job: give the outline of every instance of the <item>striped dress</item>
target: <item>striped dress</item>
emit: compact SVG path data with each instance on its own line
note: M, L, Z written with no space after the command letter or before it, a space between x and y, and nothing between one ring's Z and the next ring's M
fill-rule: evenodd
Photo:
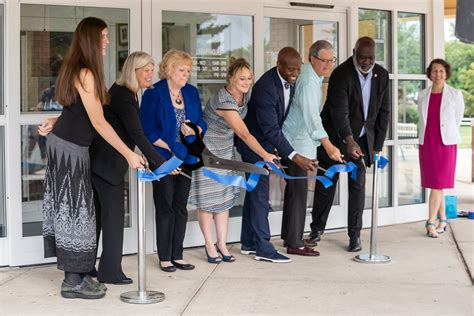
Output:
M204 111L204 118L208 125L208 129L203 140L206 146L212 153L221 158L230 159L235 160L234 145L234 132L225 121L222 117L217 114L215 110L228 111L237 111L242 119L247 115L247 104L251 93L244 94L243 105L239 107L237 103L227 90L223 87L209 99ZM240 194L240 188L221 184L214 181L207 177L203 176L202 169L194 171L191 187L189 203L200 209L211 212L221 212L226 211L233 207L239 198ZM237 171L209 168L212 171L224 175L237 175Z

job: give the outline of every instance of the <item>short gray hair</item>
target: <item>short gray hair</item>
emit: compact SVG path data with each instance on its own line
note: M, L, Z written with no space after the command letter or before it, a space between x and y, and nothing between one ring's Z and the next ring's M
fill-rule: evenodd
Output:
M116 82L118 85L123 86L136 93L140 90L140 88L135 71L146 66L149 64L155 65L154 59L148 54L141 51L137 51L130 54L125 61L120 75Z
M319 40L315 42L314 42L310 48L308 59L310 63L311 61L311 57L319 57L319 54L321 50L333 50L333 48L332 44L325 40Z

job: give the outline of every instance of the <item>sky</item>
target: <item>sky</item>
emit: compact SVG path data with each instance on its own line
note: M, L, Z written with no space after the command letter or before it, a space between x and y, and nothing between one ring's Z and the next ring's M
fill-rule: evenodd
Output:
M444 20L444 30L445 42L456 40L455 33L454 35L455 18L449 18Z

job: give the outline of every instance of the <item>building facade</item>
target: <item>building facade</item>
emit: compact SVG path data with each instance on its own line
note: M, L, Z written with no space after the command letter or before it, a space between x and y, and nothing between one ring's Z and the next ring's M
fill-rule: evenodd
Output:
M128 53L139 50L149 52L157 61L171 48L185 50L192 55L194 64L190 82L199 88L203 106L212 93L224 85L229 57L245 57L253 67L256 78L275 65L278 49L287 46L294 46L306 61L310 44L324 38L334 45L339 64L351 56L354 43L359 36L368 35L376 40L377 61L390 72L392 112L384 153L392 163L380 173L379 224L384 225L420 220L426 217L427 206L425 191L421 188L418 163L417 118L417 92L428 84L424 69L431 58L444 57L443 20L443 0L392 1L388 0L326 0L293 2L276 0L230 1L204 0L103 0L99 1L85 0L0 0L0 171L0 266L14 266L52 262L43 258L42 219L41 208L45 162L45 140L37 135L36 128L45 118L59 115L61 106L54 101L55 79L77 23L84 17L95 16L104 19L109 27L110 43L105 61L106 78L109 85L114 82ZM124 253L137 252L136 222L137 202L137 182L132 171L127 175L126 198L126 219ZM347 177L342 176L329 220L329 228L338 229L347 226ZM270 222L272 235L280 233L284 182L272 177ZM203 245L203 241L192 204L190 207L185 246ZM154 251L154 211L151 188L147 186L147 251ZM229 241L239 241L241 204L231 210ZM370 210L372 178L368 170L366 208ZM312 188L308 196L308 226L313 196ZM364 213L365 226L370 225L370 211Z

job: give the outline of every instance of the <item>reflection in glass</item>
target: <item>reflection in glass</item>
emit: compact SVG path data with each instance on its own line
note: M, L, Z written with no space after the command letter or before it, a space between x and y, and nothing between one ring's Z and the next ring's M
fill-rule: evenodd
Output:
M120 66L121 56L127 56L129 50L128 37L118 36L117 30L119 26L128 32L128 10L122 9L45 5L21 4L21 22L20 43L21 65L21 112L61 111L62 106L55 101L54 96L56 79L61 65L71 43L73 31L82 18L89 16L106 17L110 42L107 54L104 59L106 82L109 87L114 82Z
M4 5L0 3L0 115L4 114L4 90L3 85L4 79L3 81L4 65L4 49L3 45L4 41Z
M193 61L193 66L190 83L198 87L203 107L212 95L225 85L229 60L231 56L236 58L243 57L253 66L253 21L251 16L244 16L217 14L163 11L162 31L163 55L169 50L173 48L185 51L191 54Z
M388 207L392 206L392 170L391 163L392 159L391 155L392 151L392 147L385 146L382 151L382 155L391 162L383 169L379 170L378 177L378 185L379 207ZM365 209L372 208L372 198L373 176L373 166L372 166L366 170L366 184L365 188L366 192L365 199Z
M6 209L5 180L5 140L4 127L0 125L0 237L6 237Z
M410 80L400 80L398 84L398 122L397 126L398 134L398 138L401 139L418 138L418 125L419 117L417 101L419 91L422 89L424 81Z
M397 173L398 179L397 184L399 189L398 202L399 205L405 205L423 203L424 201L424 190L421 186L421 178L419 166L418 148L418 144L410 144L408 145L402 145L398 146L398 168Z
M21 127L21 168L22 190L23 231L23 236L34 236L42 234L42 211L43 189L43 183L46 165L46 138L38 135L37 130L37 125L26 125Z
M390 36L391 32L390 28L391 24L390 19L390 12L388 11L375 10L363 9L359 9L359 37L366 36L373 38L376 44L376 62L390 72L391 72L391 58L390 54L391 50Z
M424 67L423 61L424 57L423 51L424 49L424 15L420 14L398 12L398 72L401 74L419 74L423 73Z
M338 26L337 22L310 20L301 20L278 18L274 18L264 17L264 66L266 71L276 66L277 56L280 49L289 46L296 48L302 57L303 62L308 61L308 54L310 46L317 40L326 40L333 45L336 58L338 54Z

